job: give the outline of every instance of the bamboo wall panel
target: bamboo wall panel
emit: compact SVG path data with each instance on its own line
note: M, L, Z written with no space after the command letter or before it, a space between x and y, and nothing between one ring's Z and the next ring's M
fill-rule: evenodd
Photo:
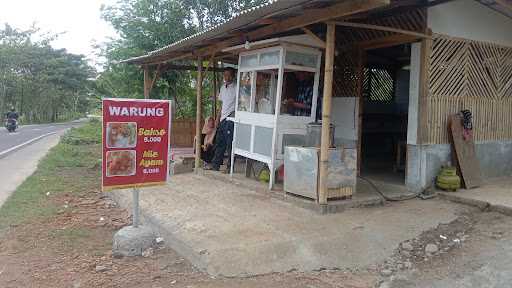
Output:
M333 95L333 97L358 97L358 86L361 79L362 73L359 73L359 67L358 62L360 57L361 57L359 52L355 46L338 51L338 55L335 57L334 68Z
M397 33L382 31L336 26L336 53L334 65L334 78L333 97L357 97L361 94L358 92L359 82L363 76L360 70L361 52L358 48L357 43L371 40L380 39L395 35ZM424 32L426 28L426 12L422 9L412 9L399 14L394 14L390 16L373 17L369 20L362 21L350 20L350 22L356 22L402 29L417 32Z
M363 94L364 98L370 101L374 102L387 103L392 102L393 98L394 98L395 86L394 72L390 70L384 69L368 68L364 68L363 90Z
M486 99L482 97L429 97L428 102L430 110L427 127L430 133L429 142L435 144L448 144L447 121L449 115L457 113L463 109L467 109L471 110L473 114L474 136L475 141L494 141L512 139L512 98L500 99Z
M449 115L468 108L473 113L474 133L475 141L487 141L508 140L512 139L512 48L493 44L449 37L441 35L434 35L429 70L428 119L429 143L437 144L448 143L447 120Z

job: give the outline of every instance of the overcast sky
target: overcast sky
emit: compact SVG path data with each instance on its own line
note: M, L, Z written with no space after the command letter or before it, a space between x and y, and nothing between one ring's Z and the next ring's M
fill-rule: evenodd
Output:
M50 31L54 33L67 32L62 35L51 45L57 48L66 48L69 52L77 54L83 54L90 58L94 58L92 46L93 41L100 43L105 41L110 37L115 37L115 31L109 24L100 18L100 8L102 4L114 3L114 0L0 0L0 22L2 26L7 22L12 26L17 28L26 29L34 22L44 31Z

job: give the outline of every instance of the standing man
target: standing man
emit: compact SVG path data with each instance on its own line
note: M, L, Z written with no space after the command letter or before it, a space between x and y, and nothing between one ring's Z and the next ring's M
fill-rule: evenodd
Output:
M222 104L221 112L217 118L218 126L215 141L215 153L213 158L211 164L206 166L205 170L214 170L218 171L223 163L225 151L231 152L234 128L234 123L226 118L233 117L235 112L236 90L234 81L236 70L230 67L227 67L223 74L224 82L220 90L219 97Z

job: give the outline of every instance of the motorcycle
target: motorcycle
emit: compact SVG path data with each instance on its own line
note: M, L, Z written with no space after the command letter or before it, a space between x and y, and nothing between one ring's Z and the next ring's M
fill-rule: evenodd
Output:
M8 131L9 132L15 132L15 131L18 127L17 120L15 119L7 119L5 122L5 127Z

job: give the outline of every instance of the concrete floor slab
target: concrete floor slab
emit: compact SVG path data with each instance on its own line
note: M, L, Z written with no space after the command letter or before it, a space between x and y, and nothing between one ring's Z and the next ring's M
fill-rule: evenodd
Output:
M268 183L258 181L253 178L247 178L243 172L243 168L239 168L239 170L231 176L227 173L220 173L212 171L201 171L204 176L222 181L231 182L240 187L259 192L265 193L274 197L317 212L323 214L341 212L349 208L355 208L382 205L386 200L374 189L377 188L384 196L396 199L407 199L414 197L414 193L410 192L404 184L397 183L397 181L391 181L370 175L363 178L358 178L355 191L351 199L343 200L330 200L328 207L319 207L313 199L309 199L283 192L283 183L276 183L272 192L268 188Z
M490 207L491 209L505 214L512 215L512 177L505 177L501 178L498 178L487 180L485 184L481 187L470 189L462 189L455 192L444 192L438 191L439 195L445 198L453 201L475 206L482 208Z
M193 174L174 175L167 186L143 189L140 196L142 216L145 223L155 225L169 246L188 259L196 266L212 275L245 276L293 270L308 271L326 268L348 268L365 267L385 260L401 242L415 237L425 230L456 219L458 212L464 210L464 206L440 200L413 200L370 208L349 209L342 213L322 215L276 198L267 193L258 192L231 182ZM125 207L131 207L131 193L125 190L112 192L113 198Z

